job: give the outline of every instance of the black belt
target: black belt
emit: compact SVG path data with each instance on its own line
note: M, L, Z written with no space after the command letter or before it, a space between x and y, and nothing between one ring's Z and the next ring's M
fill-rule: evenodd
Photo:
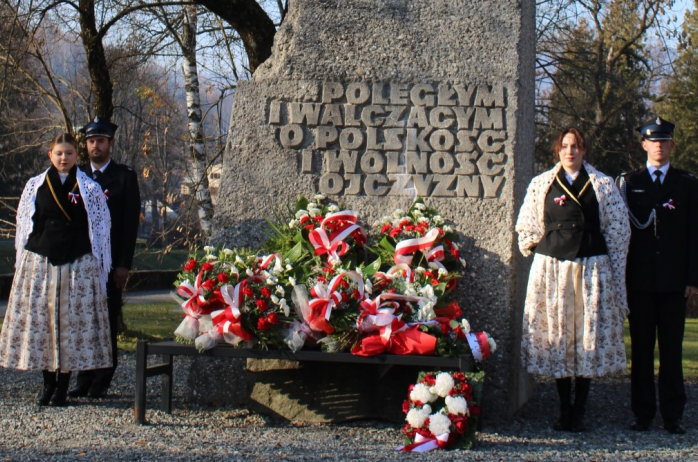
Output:
M558 230L563 230L588 231L600 233L599 228L586 223L566 222L554 222L546 224L546 232Z

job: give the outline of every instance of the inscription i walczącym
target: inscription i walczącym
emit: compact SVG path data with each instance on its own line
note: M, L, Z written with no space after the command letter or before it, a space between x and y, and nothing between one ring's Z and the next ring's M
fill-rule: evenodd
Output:
M507 160L505 151L506 131L506 96L504 86L431 84L376 83L358 82L353 83L321 82L321 102L294 102L268 100L268 124L279 127L276 132L278 141L284 148L301 150L299 170L302 174L319 175L318 188L322 194L341 195L451 197L497 198L502 187Z

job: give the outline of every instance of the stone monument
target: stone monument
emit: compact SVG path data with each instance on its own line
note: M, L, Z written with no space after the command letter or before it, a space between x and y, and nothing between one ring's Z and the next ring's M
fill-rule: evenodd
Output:
M500 350L486 362L485 415L487 419L507 418L530 393L530 381L520 366L519 354L520 329L527 268L519 253L513 226L527 185L533 173L534 133L534 0L293 0L276 36L272 57L258 69L250 81L239 82L234 101L215 223L215 240L229 245L258 247L264 237L264 219L271 208L293 203L298 196L321 193L357 211L363 223L370 224L396 208L407 208L418 195L455 223L461 234L461 252L469 264L460 285L459 301L472 325L495 336Z

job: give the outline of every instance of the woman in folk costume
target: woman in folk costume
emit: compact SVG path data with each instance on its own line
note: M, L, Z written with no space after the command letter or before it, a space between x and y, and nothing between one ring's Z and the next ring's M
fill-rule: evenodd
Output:
M22 194L17 212L16 249L16 269L0 340L0 366L24 370L43 370L44 384L36 402L40 405L49 404L59 406L65 404L71 371L109 367L112 362L106 294L106 283L111 264L110 243L110 217L105 198L99 185L77 168L77 143L71 134L58 134L51 141L49 156L52 165L47 171L29 180Z
M591 378L626 372L626 359L623 336L623 323L628 310L625 283L625 272L630 233L627 210L612 178L600 172L584 161L586 146L583 136L575 128L567 128L560 133L553 151L558 162L554 168L535 177L529 186L516 225L520 250L526 256L535 253L528 282L523 321L522 360L530 373L555 377L560 400L560 419L553 427L560 431L585 431L584 415ZM575 389L572 405L572 377Z

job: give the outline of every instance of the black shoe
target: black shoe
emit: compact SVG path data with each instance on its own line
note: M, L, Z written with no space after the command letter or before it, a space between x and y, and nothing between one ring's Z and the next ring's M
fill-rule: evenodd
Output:
M664 428L671 434L679 434L681 435L686 433L686 429L684 425L682 424L681 420L676 420L676 421L669 423L665 423Z
M106 397L107 395L108 387L93 384L90 388L88 392L89 399L90 398L95 399L101 399Z
M577 433L582 432L586 432L587 430L585 423L585 409L574 409L570 429L571 432L575 432Z
M62 406L66 405L67 401L67 397L68 389L70 381L70 375L69 371L68 373L62 373L58 374L58 379L56 383L56 388L54 393L51 399L49 404L52 406Z
M45 383L42 389L37 397L37 406L44 406L48 405L55 390L55 383L51 384L47 384Z
M78 384L68 390L68 396L71 397L84 397L88 395L89 387L89 385L86 385Z
M649 431L651 422L647 420L641 419L637 419L631 424L630 429L634 431Z

